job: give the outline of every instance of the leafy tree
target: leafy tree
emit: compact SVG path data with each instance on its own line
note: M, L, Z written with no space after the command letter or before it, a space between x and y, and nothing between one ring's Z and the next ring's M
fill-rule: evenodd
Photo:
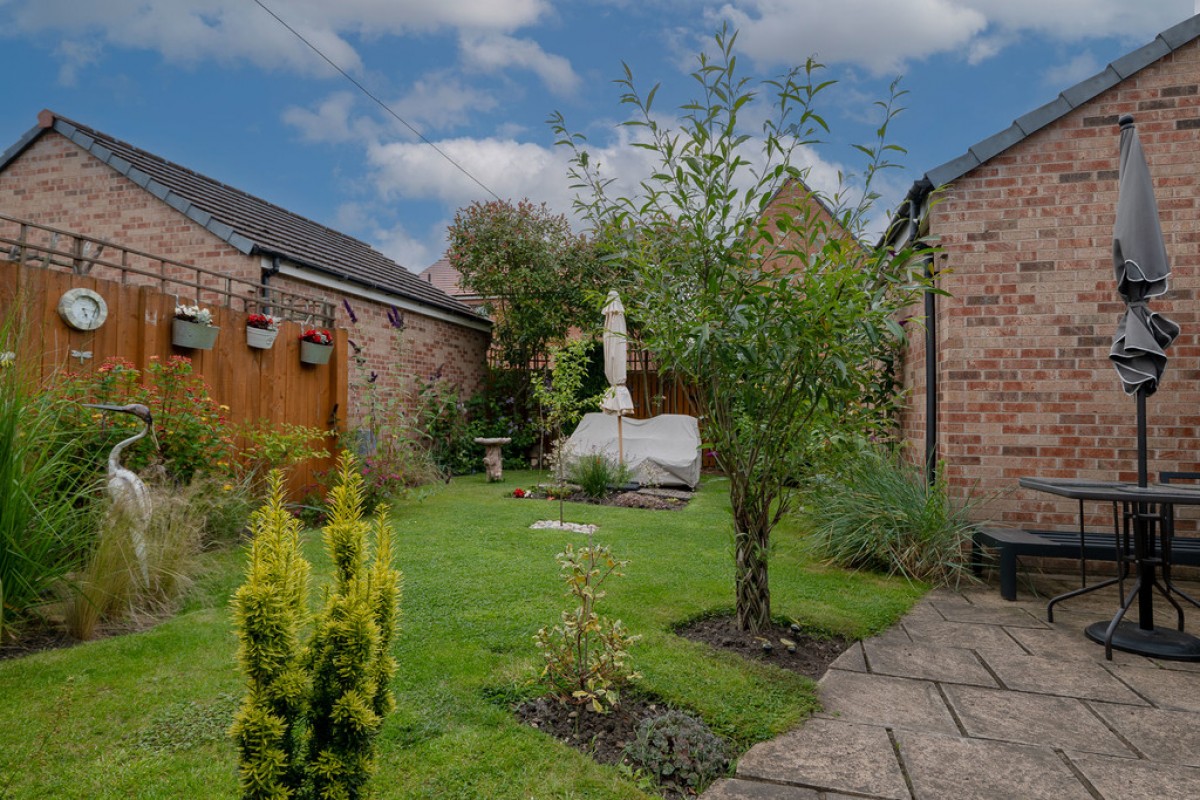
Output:
M516 204L507 201L477 202L459 211L449 229L449 259L470 289L485 298L494 320L493 339L501 364L518 369L526 369L534 358L545 355L549 343L564 340L572 327L594 327L595 308L587 301L588 293L606 291L606 264L597 259L589 241L573 232L565 216L552 214L547 207L524 200Z
M902 332L894 317L920 287L915 268L920 254L864 244L862 238L874 200L873 181L899 147L887 143L888 124L898 112L896 84L888 100L877 104L883 117L874 143L855 147L865 159L861 195L842 188L828 198L806 186L807 170L799 166L799 148L815 143L826 125L815 109L815 100L829 84L813 60L757 87L739 75L734 54L736 35L723 28L715 37L716 55L701 54L694 76L700 98L682 106L677 128L665 127L653 103L658 86L643 95L625 66L622 102L633 110L634 146L650 151L657 161L632 197L610 197L611 182L600 175L587 153L585 136L568 131L560 114L550 118L562 145L572 149L571 177L583 192L576 205L592 224L601 248L620 255L635 275L636 288L627 294L643 327L643 337L661 367L685 379L703 416L705 435L729 481L735 539L736 612L739 628L758 632L771 621L768 561L771 531L791 505L794 488L837 453L841 444L864 439L884 423L884 404L872 402L881 356ZM752 107L762 130L752 137L744 124Z

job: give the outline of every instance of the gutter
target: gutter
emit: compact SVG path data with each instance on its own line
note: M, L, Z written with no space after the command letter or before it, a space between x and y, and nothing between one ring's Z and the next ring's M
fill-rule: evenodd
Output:
M481 317L468 310L462 315L432 306L419 303L400 297L380 286L344 275L336 275L324 270L299 267L281 262L277 256L272 261L272 273L318 284L344 294L368 300L475 330L490 333L492 326L491 321ZM269 270L264 266L264 275Z

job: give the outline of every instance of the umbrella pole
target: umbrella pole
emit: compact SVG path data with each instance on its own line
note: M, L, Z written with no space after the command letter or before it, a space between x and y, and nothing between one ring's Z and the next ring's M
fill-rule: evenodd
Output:
M1136 393L1137 408L1136 412L1137 422L1137 448L1138 470L1138 486L1144 488L1148 485L1147 453L1148 449L1147 439L1146 398L1144 387L1139 387Z
M623 449L622 415L618 414L617 418L618 424L618 443L619 465L624 466Z

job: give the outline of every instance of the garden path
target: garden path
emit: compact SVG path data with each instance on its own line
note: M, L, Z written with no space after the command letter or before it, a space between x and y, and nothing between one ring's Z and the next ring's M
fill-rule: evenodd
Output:
M1084 638L1083 627L1112 615L1117 603L1116 586L1057 605L1054 624L1046 622L1045 598L1024 594L1016 603L1002 600L995 586L932 592L891 630L851 647L830 668L818 686L824 711L777 739L756 745L740 759L735 777L718 782L702 795L702 800L989 800L1004 798L1027 800L1133 800L1140 798L1191 800L1200 796L1200 664L1156 660L1117 651L1106 662L1103 647ZM1200 610L1191 608L1186 630L1200 634ZM1039 594L1053 594L1065 587L1043 578ZM1196 597L1196 583L1181 586Z

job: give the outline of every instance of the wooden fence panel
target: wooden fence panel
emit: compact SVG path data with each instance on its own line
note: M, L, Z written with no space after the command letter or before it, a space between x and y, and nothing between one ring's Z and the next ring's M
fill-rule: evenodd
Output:
M275 424L288 423L328 430L343 423L347 407L346 331L335 330L334 356L327 366L302 365L299 358L300 324L284 322L272 350L250 349L245 338L246 313L229 308L213 308L214 321L221 329L214 349L207 351L173 347L171 336L175 297L148 288L0 260L0 319L14 321L19 334L14 347L18 361L36 360L42 381L49 381L64 372L91 374L108 358L121 357L143 370L154 356L164 361L175 355L191 358L195 374L203 377L215 402L228 407L227 418L232 424L265 420ZM103 296L108 307L108 321L96 331L78 331L66 325L57 312L58 300L66 290L79 287L93 289ZM294 495L313 480L313 471L330 467L331 459L297 471L289 480Z

